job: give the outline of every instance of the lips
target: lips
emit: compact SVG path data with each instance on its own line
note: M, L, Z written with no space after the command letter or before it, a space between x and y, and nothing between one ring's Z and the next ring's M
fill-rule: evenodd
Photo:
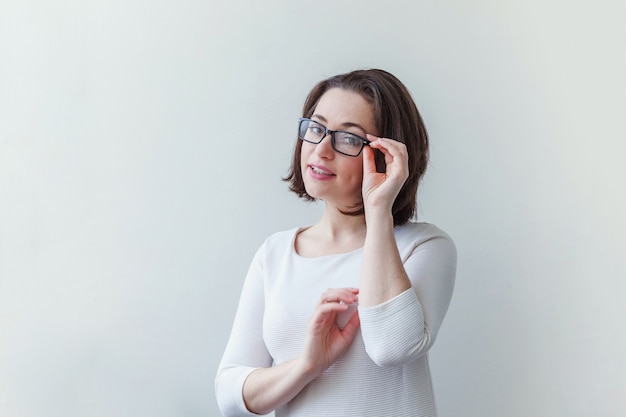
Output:
M333 173L325 167L320 165L312 164L309 165L309 166L311 173L317 175L331 177L336 175Z

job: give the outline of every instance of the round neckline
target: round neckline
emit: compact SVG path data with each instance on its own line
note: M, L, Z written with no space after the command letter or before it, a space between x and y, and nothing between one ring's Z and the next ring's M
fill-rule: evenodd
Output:
M311 257L307 257L300 254L296 251L295 244L297 235L302 232L308 229L313 226L304 226L296 228L292 236L291 241L291 251L293 255L297 258L303 259L310 260L328 259L332 257L340 257L355 254L363 250L363 246L362 246L351 251L331 254L319 256Z

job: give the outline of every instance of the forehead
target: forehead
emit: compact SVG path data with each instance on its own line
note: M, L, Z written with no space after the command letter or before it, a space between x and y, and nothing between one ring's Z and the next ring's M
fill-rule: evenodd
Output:
M355 92L337 88L332 88L324 93L320 99L314 110L313 115L324 119L330 129L336 129L343 126L356 125L361 126L368 133L375 133L375 126L373 108L361 95Z

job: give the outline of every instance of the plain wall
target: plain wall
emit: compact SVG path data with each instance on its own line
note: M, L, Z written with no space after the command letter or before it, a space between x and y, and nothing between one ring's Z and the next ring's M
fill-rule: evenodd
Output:
M245 273L254 251L269 233L316 221L322 205L301 203L280 180L288 168L297 118L307 92L320 79L356 68L381 67L397 75L410 89L430 131L432 161L420 193L420 220L435 223L454 237L459 254L456 291L438 340L430 354L439 412L442 417L621 416L626 414L625 262L626 224L624 117L626 109L625 5L620 1L336 1L298 2L291 1L107 0L81 1L4 0L0 5L0 417L218 416L212 381L228 336Z

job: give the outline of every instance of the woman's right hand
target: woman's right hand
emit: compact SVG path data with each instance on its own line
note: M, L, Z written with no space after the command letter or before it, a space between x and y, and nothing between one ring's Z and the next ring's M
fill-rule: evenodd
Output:
M358 289L354 288L327 289L322 295L310 319L302 355L296 359L266 368L258 368L251 372L246 379L243 386L243 396L245 404L248 410L257 414L267 414L290 401L306 386L317 377L341 356L350 346L359 330L360 324L357 310L353 313L346 325L340 328L337 322L337 314L348 310L350 305L357 302Z
M301 358L307 368L319 375L337 360L349 347L357 334L360 324L358 311L354 312L344 327L340 328L337 322L337 314L348 310L350 304L356 303L358 299L357 295L359 290L355 288L340 288L336 289L329 289L322 294L315 310L310 319L303 354Z

